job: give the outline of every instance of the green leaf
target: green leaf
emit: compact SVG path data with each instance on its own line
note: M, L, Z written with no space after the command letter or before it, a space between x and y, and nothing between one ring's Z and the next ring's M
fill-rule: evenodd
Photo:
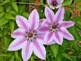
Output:
M63 4L63 6L67 6L71 5L72 1L73 0L65 0Z
M81 40L81 38L78 32L78 29L75 25L73 28L72 26L69 30L72 34L74 36L75 40Z
M1 19L0 20L0 27L4 25L9 21L4 18L3 18Z
M2 1L0 4L0 5L4 5L10 2L8 1L10 0L4 0L6 1Z
M14 30L15 26L14 22L12 20L10 23L10 28L11 32Z
M17 2L12 2L11 4L13 9L18 13L18 7L16 3Z
M81 5L78 5L77 7L81 12Z
M53 45L50 47L53 53L54 57L56 57L59 51L59 46L57 45Z
M64 55L62 56L71 61L72 61L71 57L67 54L65 53L61 54Z
M14 58L14 56L12 56L9 61L15 61Z

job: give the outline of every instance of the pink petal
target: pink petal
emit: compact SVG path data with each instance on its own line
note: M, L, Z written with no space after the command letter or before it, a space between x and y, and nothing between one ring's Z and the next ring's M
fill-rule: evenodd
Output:
M47 3L50 4L51 4L52 0L47 0Z
M54 35L54 40L57 44L62 45L63 41L63 36L60 32L56 32Z
M44 26L49 27L47 26L51 25L51 21L50 23L49 19L43 19L43 20L41 24L40 28Z
M22 16L16 16L16 22L19 27L25 30L28 30L29 28L29 26L27 22L27 19Z
M49 22L54 20L54 13L50 8L46 6L45 9L45 15Z
M57 0L58 4L62 4L64 0Z
M44 32L49 31L49 28L45 26L42 26L39 30L39 31Z
M29 17L29 22L31 26L31 28L37 29L39 25L39 15L36 9L34 9L31 13Z
M60 29L60 31L63 35L63 37L69 40L74 40L74 38L65 28L61 28L63 29Z
M38 37L36 38L40 43L45 44L44 37L45 39L45 33L42 33L36 36Z
M70 21L63 21L62 25L63 27L68 28L72 26L74 26L74 22Z
M25 41L26 40L22 38L18 38L14 40L9 46L8 50L11 51L15 51L21 49L24 45Z
M38 35L37 38L41 40L45 39L44 38L44 35Z
M25 32L25 30L19 28L15 30L11 35L13 38L23 37Z
M64 17L64 12L65 12L64 8L59 8L57 12L56 13L54 19L55 17L55 20L60 22L63 21Z
M62 7L62 4L59 4L55 7L58 8Z
M54 9L55 7L51 5L52 1L53 0L47 0L47 2L50 7L50 8Z
M53 39L48 45L56 44L56 43Z
M34 54L41 59L44 60L46 59L46 53L45 48L42 44L38 42L40 40L35 41L33 42L33 46Z
M54 37L53 36L53 32L47 32L46 36L45 34L45 38L44 41L45 39L45 44L47 45L51 44L49 43L52 42Z
M22 55L23 61L28 61L32 54L33 50L33 48L32 43L28 42L27 41L24 45L24 46L22 50Z

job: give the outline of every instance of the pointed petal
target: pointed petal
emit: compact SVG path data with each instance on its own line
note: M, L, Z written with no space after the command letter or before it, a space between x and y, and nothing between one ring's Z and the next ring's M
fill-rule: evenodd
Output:
M54 17L56 21L60 22L63 21L64 17L64 12L65 12L64 8L59 8L55 15L55 17Z
M62 7L62 4L59 4L55 7L58 8Z
M51 5L52 1L53 0L47 0L47 2L50 7L50 8L54 9L56 8Z
M44 46L42 45L44 44L39 43L38 40L33 42L33 46L34 54L41 59L44 60L46 59L46 51Z
M40 28L44 26L49 27L47 26L51 25L51 22L47 19L43 19L43 20L41 24Z
M47 0L47 3L50 4L52 3L52 0Z
M14 51L18 50L22 48L25 42L25 39L23 38L18 38L14 40L9 46L8 50L10 51Z
M58 4L62 4L64 0L57 0Z
M39 30L40 32L44 32L49 31L49 27L45 26L42 26Z
M74 37L64 28L63 27L60 31L63 35L63 37L69 40L74 40Z
M63 21L62 25L63 27L68 28L72 26L74 26L74 22L70 21Z
M29 17L29 22L31 26L31 28L36 29L38 28L39 24L39 15L36 9L34 9L31 13Z
M22 55L23 61L28 61L31 56L33 51L32 44L33 43L26 42L24 45L23 49L22 50Z
M53 39L48 45L56 44L56 43Z
M63 36L60 32L56 32L55 34L54 32L54 40L57 44L62 45L63 41Z
M11 35L13 38L23 37L25 33L25 30L19 28L15 30Z
M49 22L54 20L54 13L50 8L46 6L45 9L45 15Z
M54 37L53 36L53 32L47 32L45 36L45 44L47 45L52 44L49 42L52 42Z
M16 16L16 22L19 27L25 30L26 30L30 29L28 28L29 26L27 22L27 19L22 16Z

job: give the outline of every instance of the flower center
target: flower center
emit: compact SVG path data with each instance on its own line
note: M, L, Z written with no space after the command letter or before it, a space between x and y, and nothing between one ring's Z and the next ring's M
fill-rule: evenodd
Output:
M28 35L29 38L33 37L33 32L29 32Z
M56 6L57 5L57 1L56 0L52 0L52 3L50 3L54 6Z
M58 31L58 25L59 24L56 23L52 24L50 29L53 33L54 32Z
M37 32L33 31L31 32L27 32L25 36L27 40L30 40L31 41L36 38Z

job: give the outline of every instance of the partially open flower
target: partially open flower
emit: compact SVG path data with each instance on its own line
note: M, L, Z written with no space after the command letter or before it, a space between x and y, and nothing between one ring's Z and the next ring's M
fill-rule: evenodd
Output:
M63 0L47 0L47 2L51 9L52 8L53 9L58 8L62 6Z

